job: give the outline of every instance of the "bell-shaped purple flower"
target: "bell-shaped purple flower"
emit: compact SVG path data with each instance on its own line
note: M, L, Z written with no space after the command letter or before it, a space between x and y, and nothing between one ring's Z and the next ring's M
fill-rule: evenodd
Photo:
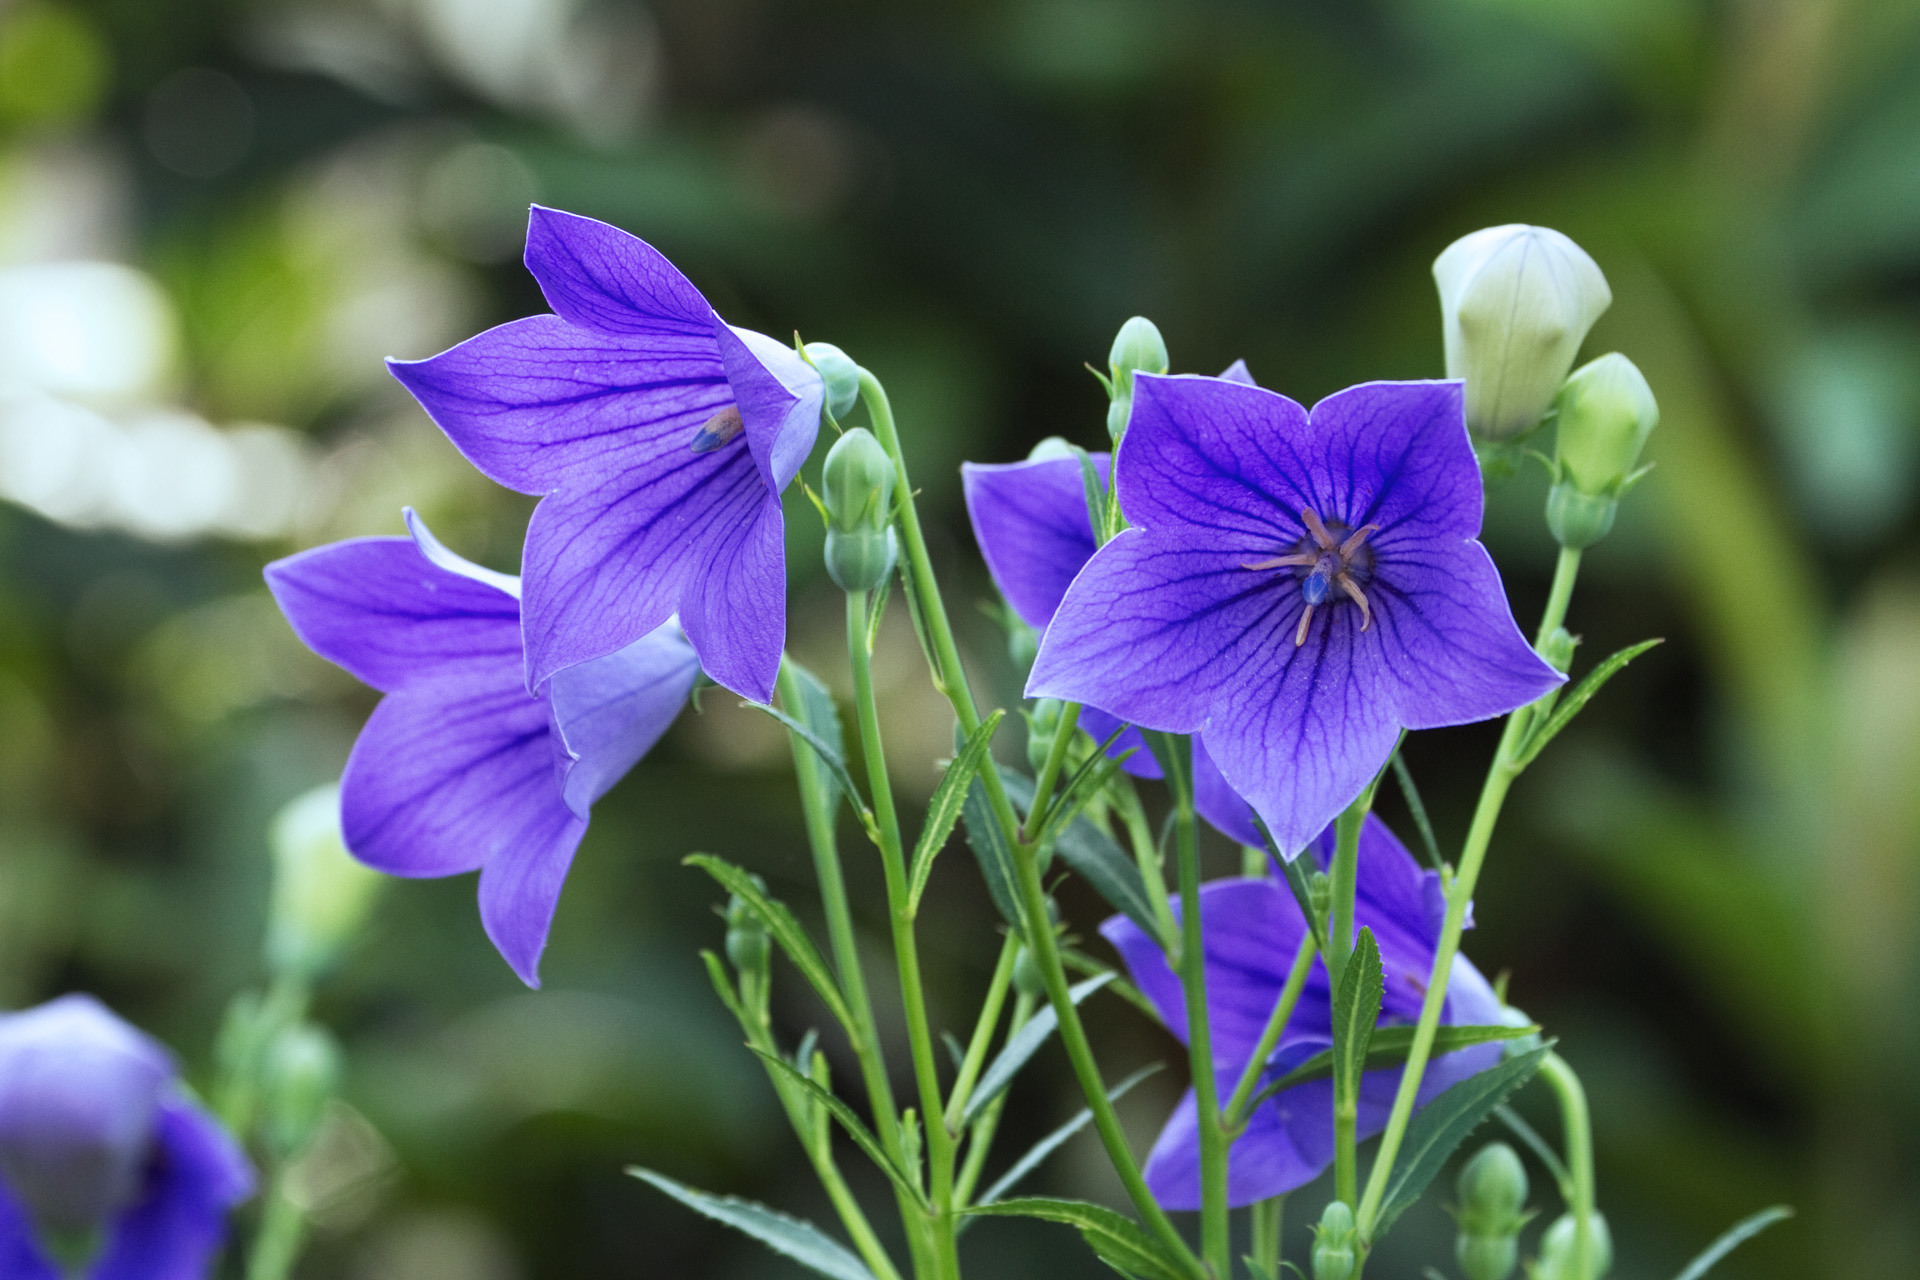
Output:
M365 538L324 546L272 563L266 569L267 582L296 633L310 648L385 694L354 746L341 781L342 831L349 851L371 867L399 876L434 877L480 870L480 914L489 937L523 981L537 987L537 968L567 870L587 826L590 807L652 747L682 707L700 671L694 651L671 619L607 656L556 671L536 695L524 685L520 580L473 565L443 548L409 510L413 538Z
M764 702L771 698L786 630L783 526L779 497L813 448L824 395L822 378L797 352L770 337L726 325L696 288L653 247L605 223L535 206L530 221L524 260L556 313L509 321L430 359L389 365L470 462L503 486L543 497L529 525L524 558L526 681L536 689L562 668L614 653L677 617L710 677L741 695Z
M224 1239L227 1213L253 1190L253 1173L240 1149L212 1117L184 1095L168 1052L90 997L76 993L20 1013L0 1014L0 1276L8 1280L62 1280L63 1270L54 1260L76 1241L93 1245L81 1275L87 1280L199 1280L208 1274Z
M1307 410L1282 395L1216 378L1140 376L1118 466L1119 497L1131 527L1103 546L1074 580L1042 640L1026 693L1085 702L1150 729L1200 734L1228 784L1261 814L1283 851L1301 848L1355 798L1385 762L1402 728L1420 729L1490 718L1535 700L1564 678L1531 650L1515 625L1492 560L1479 542L1483 489L1464 423L1459 382L1375 382L1340 391Z
M1287 886L1271 877L1212 881L1201 889L1209 1025L1220 1098L1229 1097L1264 1031L1307 925ZM1385 987L1379 1025L1412 1024L1418 1018L1444 915L1445 901L1437 873L1422 870L1386 826L1369 814L1359 842L1355 927L1371 929L1380 951ZM1229 1154L1229 1202L1237 1207L1292 1190L1312 1180L1331 1162L1334 1152L1332 1081L1323 1079L1291 1086L1258 1105ZM1172 1210L1201 1206L1196 1097L1189 1089L1161 1132L1144 1171L1156 1199ZM1123 916L1101 926L1167 1028L1184 1043L1187 1025L1183 989L1156 942ZM1277 1080L1331 1045L1331 995L1324 963L1318 958L1262 1079ZM1501 1002L1464 955L1455 959L1442 1019L1447 1024L1485 1025L1501 1022ZM1426 1069L1418 1096L1421 1105L1454 1083L1498 1063L1502 1047L1492 1043L1439 1056ZM1383 1129L1399 1081L1400 1067L1362 1073L1357 1134L1363 1139ZM1323 870L1331 860L1335 839L1330 828L1308 847Z

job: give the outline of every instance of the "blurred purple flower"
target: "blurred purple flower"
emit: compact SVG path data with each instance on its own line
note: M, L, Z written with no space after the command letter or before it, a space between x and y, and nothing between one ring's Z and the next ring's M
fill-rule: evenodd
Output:
M537 689L562 668L611 654L656 630L675 614L712 679L763 703L771 697L785 637L785 580L780 495L807 458L818 430L824 393L821 376L792 349L764 335L726 325L688 280L653 247L605 223L535 206L524 258L555 312L508 322L427 360L389 365L473 465L502 485L543 498L529 523L524 560L527 687Z
M75 993L20 1013L0 1015L0 1276L10 1280L61 1280L65 1272L53 1259L78 1243L96 1245L79 1276L87 1280L196 1280L207 1275L223 1242L228 1211L252 1192L253 1173L240 1149L213 1118L184 1095L167 1051L88 996Z
M1493 562L1479 542L1482 484L1465 428L1459 382L1371 382L1329 396L1309 412L1285 396L1219 379L1141 375L1118 463L1119 494L1131 527L1103 546L1072 583L1042 641L1026 692L1089 703L1131 722L1163 731L1201 734L1227 783L1263 816L1283 852L1301 848L1355 798L1387 759L1400 731L1483 720L1535 700L1564 678L1530 649L1513 621Z
M1209 1020L1220 1098L1229 1097L1261 1036L1306 927L1296 900L1280 880L1269 878L1217 880L1201 888ZM1369 814L1359 844L1356 926L1371 929L1379 948L1386 985L1379 1025L1412 1024L1418 1017L1446 906L1438 875L1420 868L1385 824ZM1238 1207L1297 1188L1316 1177L1333 1157L1332 1083L1323 1079L1293 1086L1258 1105L1229 1155L1229 1201ZM1156 1141L1144 1172L1155 1197L1170 1209L1198 1209L1200 1202L1196 1103L1189 1088ZM1182 987L1156 942L1122 916L1101 926L1169 1030L1184 1043L1187 1024ZM1325 964L1318 959L1262 1079L1273 1082L1331 1045L1331 997ZM1456 958L1441 1021L1450 1024L1484 1025L1501 1022L1501 1004L1478 970L1462 955ZM1501 1045L1490 1044L1439 1056L1428 1066L1418 1095L1422 1105L1454 1083L1499 1062ZM1363 1139L1383 1129L1400 1076L1398 1067L1364 1072L1360 1091L1358 1135ZM1335 840L1330 828L1308 847L1323 870L1331 859Z
M521 979L532 987L566 872L587 826L590 807L648 751L674 719L699 674L698 660L673 620L607 656L558 670L537 695L526 692L518 579L473 565L443 548L409 510L413 538L362 538L310 550L268 565L266 578L283 612L306 645L384 694L350 755L342 780L342 824L347 847L368 866L399 876L432 877L480 870L479 909L488 935Z

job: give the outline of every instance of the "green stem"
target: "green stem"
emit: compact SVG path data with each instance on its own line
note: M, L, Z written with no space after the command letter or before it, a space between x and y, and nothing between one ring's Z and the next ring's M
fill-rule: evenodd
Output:
M972 1034L967 1051L950 1094L944 1120L949 1131L957 1135L966 1106L985 1063L1009 988L1021 945L1017 938L1010 934L1005 940Z
M1332 891L1328 937L1328 963L1330 990L1338 993L1352 955L1355 936L1359 837L1371 801L1371 786L1335 820L1336 844L1331 866ZM1336 1197L1351 1207L1358 1195L1357 1142L1358 1080L1343 1073L1335 1073L1334 1141ZM1342 1035L1342 1029L1336 1026L1336 1036ZM1345 1047L1336 1045L1336 1053Z
M1357 1216L1360 1241L1371 1241L1387 1184L1418 1093L1449 986L1465 918L1505 798L1519 771L1514 764L1530 721L1530 708L1523 707L1510 714L1487 776L1462 851L1461 863L1448 889L1447 908L1412 1045ZM1536 649L1563 623L1582 559L1578 550L1562 548L1548 602L1537 634Z
M1255 1202L1249 1209L1250 1231L1250 1254L1254 1264L1268 1276L1278 1280L1280 1273L1282 1234L1286 1196L1284 1194Z
M1008 1094L1003 1090L986 1108L972 1126L967 1155L955 1187L956 1206L965 1206L971 1203L994 1139ZM1035 996L1019 993L1016 997L1011 1021L1008 1028L1007 1041L1011 1039L1030 1019L1036 1004Z
M1311 929L1304 931L1289 972L1269 1019L1225 1109L1225 1127L1228 1135L1237 1135L1247 1121L1250 1101L1264 1073L1266 1065L1292 1015L1309 976L1317 949Z
M821 763L810 747L794 735L791 744L805 824L819 886L837 978L856 1023L850 1039L882 1143L889 1152L905 1160L897 1109L880 1047L877 1024L861 966L838 849L833 806L819 803L826 785ZM787 712L797 717L801 712L801 689L790 663L782 661L777 692Z
M980 773L994 818L1012 844L1022 919L1040 926L1027 928L1027 941L1057 1017L1061 1039L1108 1156L1143 1223L1195 1278L1205 1276L1174 1225L1150 1194L1110 1101L1071 996L1054 935L1046 925L1048 914L1034 850L1019 840L1020 825L996 769ZM928 554L899 438L885 390L869 371L860 370L861 395L871 417L875 433L894 464L901 496L897 516L905 552L902 572L910 577L935 662L934 680L952 706L964 734L972 734L980 722Z
M1549 1052L1542 1061L1539 1074L1555 1092L1561 1110L1566 1161L1572 1184L1572 1201L1568 1206L1575 1219L1574 1258L1574 1276L1582 1280L1593 1274L1589 1264L1593 1218L1595 1211L1595 1183L1590 1119L1586 1096L1577 1075L1559 1055Z
M305 1232L304 1212L288 1192L288 1167L282 1162L276 1165L271 1175L259 1225L247 1264L246 1280L286 1280L297 1258Z
M1169 901L1163 864L1157 842L1131 779L1124 774L1117 774L1110 784L1110 794L1128 832L1147 897L1152 904L1159 935L1156 940L1164 952L1173 952L1179 932Z
M1036 833L1043 829L1052 807L1052 793L1076 732L1081 707L1079 703L1069 702L1064 704L1048 753L1035 783L1034 801L1021 835L1022 840L1030 842Z
M1168 737L1180 744L1162 764L1176 802L1177 873L1181 903L1181 941L1179 971L1187 1014L1190 1068L1198 1116L1198 1141L1201 1178L1201 1225L1202 1257L1218 1277L1231 1277L1231 1255L1228 1199L1228 1146L1219 1109L1218 1086L1212 1053L1210 1008L1207 999L1197 823L1194 808L1189 743Z
M872 679L869 647L869 592L847 594L847 626L860 736L881 845L882 861L895 956L912 1061L925 1123L930 1197L933 1208L936 1275L959 1280L953 1208L954 1137L943 1122L943 1103L918 958L913 909L908 894L906 861L885 758Z

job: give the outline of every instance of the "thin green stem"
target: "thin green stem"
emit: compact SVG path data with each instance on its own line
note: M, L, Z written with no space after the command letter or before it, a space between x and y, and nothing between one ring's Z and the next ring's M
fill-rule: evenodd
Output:
M1282 989L1260 1038L1247 1063L1225 1109L1224 1124L1228 1135L1237 1135L1247 1121L1250 1101L1264 1074L1267 1063L1295 1009L1310 973L1317 947L1311 930L1303 930L1303 935Z
M959 1280L952 1194L955 1157L955 1139L943 1121L943 1101L919 964L913 909L908 896L907 864L885 759L872 678L869 646L869 592L854 592L847 595L848 644L853 672L858 723L878 831L895 956L911 1055L926 1132L928 1180L933 1213L936 1275Z
M1581 1280L1593 1274L1589 1264L1592 1246L1592 1223L1595 1211L1595 1184L1590 1116L1585 1092L1576 1074L1560 1055L1549 1052L1542 1061L1538 1074L1554 1091L1561 1110L1565 1156L1572 1185L1572 1200L1568 1207L1575 1220L1573 1274Z
M1046 900L1034 850L1019 840L1020 825L996 769L981 772L993 818L1012 843L1021 917L1030 924L1026 939L1059 1022L1059 1034L1106 1151L1140 1218L1161 1244L1197 1278L1205 1275L1168 1217L1153 1198L1129 1148L1071 996L1055 939L1047 924ZM964 734L972 734L980 722L928 554L899 438L885 390L869 371L860 370L860 388L877 436L895 466L901 498L896 512L905 553L901 571L909 577L933 655L935 682L952 706Z
M1181 902L1181 942L1179 972L1187 1014L1189 1060L1198 1116L1198 1142L1201 1178L1201 1256L1219 1277L1232 1275L1228 1200L1228 1146L1219 1109L1218 1086L1212 1053L1210 1007L1207 1000L1197 824L1193 801L1190 748L1184 741L1161 763L1176 800L1177 872Z
M1524 706L1509 716L1487 776L1462 851L1461 863L1448 889L1447 907L1412 1045L1357 1216L1360 1241L1371 1241L1388 1181L1411 1115L1447 994L1465 918L1504 801L1518 772L1515 762L1531 716ZM1548 602L1537 635L1536 648L1543 647L1547 639L1564 622L1580 564L1580 551L1562 548Z
M944 1120L949 1132L957 1133L968 1101L985 1063L1009 988L1021 945L1017 938L1009 934L1004 942L963 1061L950 1094Z
M1283 1194L1256 1202L1249 1208L1250 1236L1250 1255L1255 1266L1267 1276L1277 1280L1280 1274L1281 1250L1286 1196Z
M964 1207L971 1203L993 1143L1008 1094L1003 1090L985 1109L972 1126L966 1158L955 1186L956 1207ZM1016 996L1012 1018L1008 1026L1007 1039L1011 1039L1030 1019L1037 1002L1036 997L1020 992Z
M1152 905L1159 936L1157 940L1163 951L1172 951L1179 933L1170 904L1159 846L1131 779L1124 774L1117 774L1110 784L1109 792L1127 830L1147 896Z
M277 1162L271 1174L260 1221L247 1263L246 1280L286 1280L298 1256L305 1232L305 1215L297 1201L288 1194L289 1169L285 1162Z
M1355 935L1359 837L1371 800L1371 786L1335 820L1336 842L1331 867L1332 890L1327 957L1331 991L1339 992L1352 956ZM1336 1196L1350 1206L1358 1197L1357 1141L1358 1079L1337 1071L1334 1078L1334 1152ZM1336 1023L1336 1038L1344 1034L1344 1028ZM1344 1051L1344 1045L1336 1045L1336 1052Z
M1081 704L1069 702L1064 704L1047 756L1036 779L1033 804L1021 834L1022 841L1031 842L1036 834L1043 829L1052 808L1052 794L1076 733Z

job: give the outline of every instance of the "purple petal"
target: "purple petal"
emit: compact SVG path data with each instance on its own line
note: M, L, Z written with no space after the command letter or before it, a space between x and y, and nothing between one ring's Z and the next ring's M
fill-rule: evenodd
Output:
M448 572L492 588L518 601L521 594L520 580L517 575L511 575L492 570L468 560L447 548L431 531L424 521L410 505L402 508L402 515L415 546L430 563Z
M1122 770L1131 776L1156 780L1163 777L1163 771L1149 748L1141 731L1095 707L1083 705L1078 722L1079 728L1088 734L1096 744L1106 742L1116 731L1126 727L1107 749L1106 755L1117 758L1127 752L1133 752L1122 763Z
M1243 359L1237 359L1219 375L1221 379L1249 386L1257 386L1256 382Z
M156 1155L148 1171L144 1195L115 1222L98 1261L91 1267L88 1280L205 1280L225 1239L228 1211L253 1192L254 1175L239 1147L210 1115L189 1101L174 1099L163 1104L158 1120Z
M1373 590L1374 626L1359 642L1377 655L1369 658L1380 670L1401 724L1419 730L1487 719L1535 700L1566 679L1533 651L1514 622L1495 566L1481 543L1468 541L1399 552L1389 563L1383 554Z
M734 401L710 321L696 331L650 333L638 338L575 325L558 316L544 315L512 321L482 333L437 356L417 362L389 361L389 367L472 464L497 482L525 493L540 495L593 485L606 471L630 464L629 454L638 446L658 455L687 452L700 427ZM730 456L735 450L725 447L710 457Z
M497 665L490 680L476 677L413 683L389 694L377 707L354 746L342 778L342 822L346 845L362 862L393 875L430 878L473 870L517 844L525 831L556 810L564 813L546 702L526 693L515 662Z
M1077 458L1065 457L1006 464L963 464L962 471L966 502L977 541L992 576L1016 614L1037 631L1045 630L1074 576L1096 551L1082 473ZM1109 462L1106 454L1089 455L1103 482Z
M646 753L671 724L685 702L699 674L698 660L676 624L670 623L610 656L556 672L548 687L553 731L565 755L563 793L570 810L584 821L591 806Z
M1458 541L1478 536L1482 519L1483 483L1465 425L1462 384L1456 380L1364 383L1330 395L1315 405L1310 416L1318 463L1313 483L1322 518L1343 520L1352 528L1375 523L1380 529L1371 543L1382 563L1391 560L1398 544L1425 541Z
M1192 738L1192 763L1195 809L1217 830L1238 844L1258 849L1264 848L1264 843L1254 822L1252 808L1228 783L1206 747L1202 736Z
M818 371L791 347L758 332L726 326L715 317L714 328L722 358L741 415L747 440L765 481L774 493L784 492L810 453L820 426L825 393L824 382Z
M431 563L411 539L367 537L313 549L269 564L264 571L268 585L296 633L308 647L378 690L389 691L412 679L474 670L491 671L504 662L519 664L519 604L502 587L479 582Z
M4 1178L0 1178L0 1276L10 1280L63 1280L60 1270L41 1251L31 1222L25 1210L14 1198L6 1185Z
M645 242L607 223L535 204L530 213L524 261L556 313L573 324L611 334L647 336L706 334L714 312L705 298L667 258Z
M491 854L480 875L479 902L483 927L503 957L528 987L539 987L538 965L569 866L588 825L585 819L574 815L556 795L550 803L525 805L512 815L513 836Z

